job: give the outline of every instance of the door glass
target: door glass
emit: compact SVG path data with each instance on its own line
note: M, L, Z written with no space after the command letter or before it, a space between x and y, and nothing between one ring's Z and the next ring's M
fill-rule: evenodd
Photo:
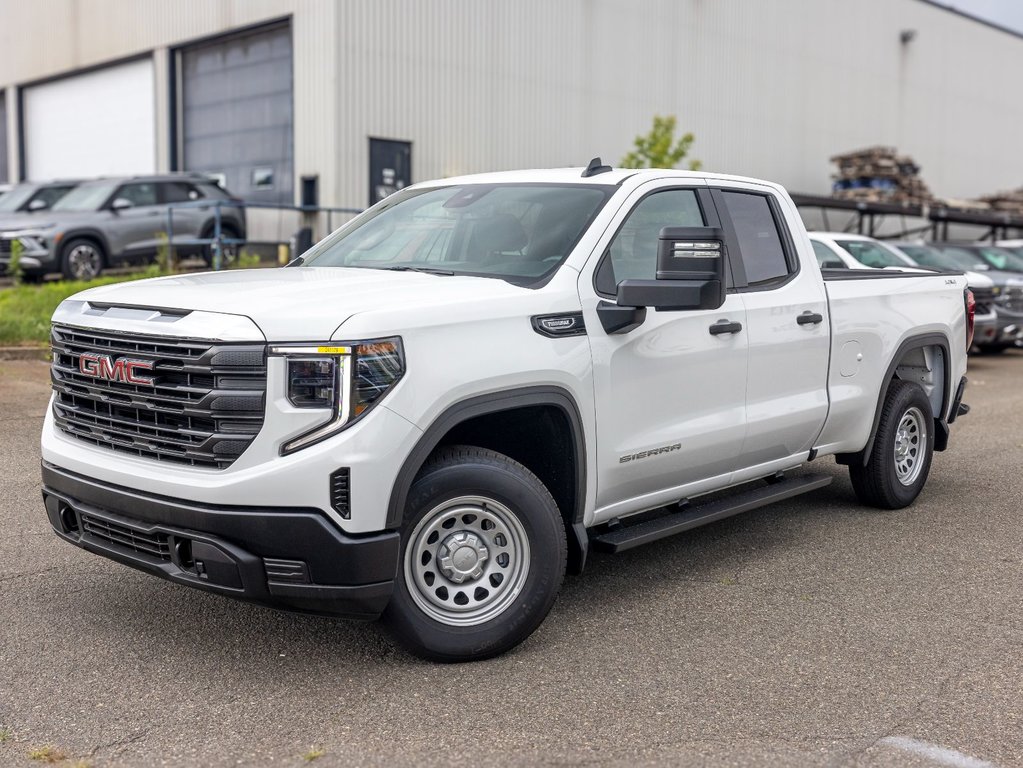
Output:
M192 185L182 182L163 183L163 203L174 203L187 202L191 200L199 199L200 195Z
M823 269L837 269L846 268L845 263L824 244L815 240L811 240L811 242L819 267Z
M701 227L706 224L694 190L672 189L654 193L646 197L633 209L612 242L597 272L596 283L597 290L606 294L614 294L620 281L627 279L655 279L656 273L657 247L660 230L665 227Z
M730 191L724 191L723 196L736 233L748 284L753 285L787 276L790 271L775 220L766 197L762 195Z
M156 184L151 183L135 183L123 185L116 195L115 199L122 198L130 201L135 207L146 206L151 206L156 204Z

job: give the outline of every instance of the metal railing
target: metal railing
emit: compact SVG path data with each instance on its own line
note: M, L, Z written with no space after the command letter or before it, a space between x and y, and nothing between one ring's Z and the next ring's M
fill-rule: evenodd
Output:
M308 218L307 224L313 224L316 218L326 213L326 232L333 232L335 215L346 215L350 217L362 213L364 209L248 202L233 200L196 200L168 204L166 221L169 255L172 260L177 261L177 248L189 246L209 246L211 251L210 264L215 271L225 267L225 248L231 246L239 247L249 244L275 245L291 244L294 240L252 240L248 238L230 237L225 236L224 209L241 210L245 211L259 209L294 212ZM214 209L214 224L210 237L174 236L174 215L176 210L199 208L203 210ZM247 234L250 222L246 221ZM314 231L313 242L317 240Z

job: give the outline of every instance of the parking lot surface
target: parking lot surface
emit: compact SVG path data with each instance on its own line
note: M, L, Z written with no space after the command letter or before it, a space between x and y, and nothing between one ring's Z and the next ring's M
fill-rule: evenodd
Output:
M584 575L570 578L549 619L526 643L500 659L448 667L418 661L394 646L379 626L285 614L177 586L81 551L52 535L40 501L38 436L50 389L45 362L0 361L0 469L4 478L0 516L0 765L31 765L64 755L63 765L396 765L1023 766L1023 475L1023 354L971 360L968 416L954 425L950 451L936 455L926 490L912 508L891 514L857 506L844 469L823 458L812 468L836 475L832 487L620 555L594 555Z

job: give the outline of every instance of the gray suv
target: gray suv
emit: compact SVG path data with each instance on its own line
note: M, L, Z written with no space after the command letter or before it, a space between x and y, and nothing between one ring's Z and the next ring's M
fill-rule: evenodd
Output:
M8 220L0 222L0 274L7 271L15 241L20 243L20 268L27 279L41 279L46 273L59 272L67 279L89 279L100 274L104 268L151 261L167 238L169 206L176 204L173 211L173 241L178 255L201 255L210 262L210 245L195 241L213 238L215 227L215 203L221 202L221 231L224 238L237 242L245 239L245 214L240 202L208 177L190 174L170 174L155 176L100 179L81 183L54 204L50 210L18 221Z

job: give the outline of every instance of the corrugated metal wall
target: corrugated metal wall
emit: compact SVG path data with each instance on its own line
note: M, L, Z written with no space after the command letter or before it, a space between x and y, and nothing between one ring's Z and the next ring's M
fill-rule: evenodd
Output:
M830 154L870 144L893 144L916 157L931 188L940 195L963 197L1018 184L1023 101L1009 97L1010 74L1023 69L1023 40L916 0L473 0L174 0L0 0L0 87L149 50L163 58L168 47L257 22L291 15L294 35L295 175L319 174L322 203L363 206L367 190L369 136L412 141L414 179L502 168L581 164L597 153L616 163L656 114L674 113L697 138L693 153L711 170L772 178L802 192L821 192L829 189ZM912 43L899 42L904 28L917 31ZM157 99L168 98L166 82L158 82Z

